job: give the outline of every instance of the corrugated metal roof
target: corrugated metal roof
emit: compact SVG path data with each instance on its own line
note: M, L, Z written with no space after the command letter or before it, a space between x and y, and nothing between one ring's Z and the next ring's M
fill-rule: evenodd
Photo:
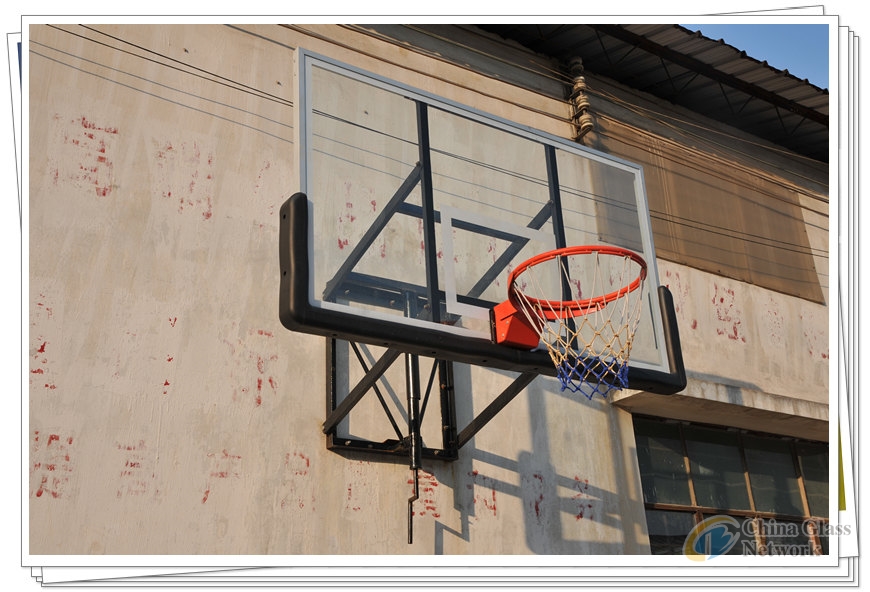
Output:
M601 75L750 133L800 154L825 163L829 158L829 92L750 56L739 49L676 25L664 24L609 25L601 24L500 24L476 26L514 41L534 51L567 62L580 56L586 71Z

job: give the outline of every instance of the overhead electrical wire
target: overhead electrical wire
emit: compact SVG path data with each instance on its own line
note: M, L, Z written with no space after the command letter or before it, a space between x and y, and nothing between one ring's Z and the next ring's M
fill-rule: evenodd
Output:
M62 27L52 26L60 31L135 57L249 94L295 108L291 101L190 64L106 33L95 28L81 25L84 30L138 50L132 51ZM820 250L741 231L737 229L697 221L665 212L650 211L651 218L688 228L739 239L755 244L818 257L827 258L827 253ZM747 142L744 138L737 138L720 131L704 127L699 124L639 107L604 91L599 95L612 102L640 114L655 115L657 121L674 129L680 133L692 135L711 143L710 134L721 136L733 141ZM436 150L440 154L453 158L462 159L475 166L491 168L501 173L522 178L511 170L442 150ZM570 78L556 70L542 72L536 69L519 66L519 68L540 76L544 76L563 84L569 82ZM765 191L765 196L781 200L790 205L827 217L827 213L782 198ZM475 49L470 49L449 39L437 36L441 40L462 47L486 57L504 62L503 58ZM361 27L347 26L355 31L397 44L394 40ZM517 104L517 106L569 124L570 120L544 111ZM702 130L704 134L691 132L684 127L676 127L674 122ZM291 25L285 25L308 35L315 35L311 30ZM522 176L523 180L546 185L546 180ZM438 59L480 74L476 71L439 56ZM345 123L358 126L359 124L321 112L321 115L333 117ZM604 196L582 195L587 199L606 200ZM806 192L806 197L828 203L823 199ZM479 88L460 87L484 95ZM432 57L430 52L416 48L419 53ZM413 27L415 31L431 35L428 31ZM382 134L378 129L368 129L372 132ZM492 98L504 101L501 97L492 96ZM724 164L734 164L723 159ZM752 191L757 193L758 189L753 186ZM455 81L444 81L456 85ZM338 43L331 39L326 39L333 43Z
M652 218L689 229L740 240L761 246L773 248L804 255L808 255L828 259L827 252L807 246L746 232L739 229L695 220L668 213L650 212ZM444 156L526 182L534 183L542 187L548 187L546 179L518 173L508 168L441 149L432 151ZM637 211L626 204L615 202L606 196L561 186L560 190L565 194L603 204L613 208ZM327 114L317 110L317 114L367 132L382 135L388 138L405 142L409 141L357 123L333 114ZM341 143L352 149L368 152L380 158L389 159L385 154L372 152L370 148L342 141ZM488 191L512 197L523 197L518 195L510 194L492 187L479 186ZM380 174L388 172L351 160L349 162L369 169ZM470 185L468 180L451 177L454 181ZM338 141L334 138L323 136L325 140ZM349 137L351 133L344 133L341 137ZM329 156L338 157L327 152L323 153ZM410 168L413 163L404 163Z
M201 78L208 81L288 106L293 107L292 101L245 84L174 58L165 54L158 52L109 34L94 27L83 25L77 25L90 32L107 38L117 43L134 48L145 55L128 50L57 26L49 25L51 27L65 32L71 35L85 39L90 42L172 69Z
M672 115L628 103L605 91L587 86L586 93L591 96L597 95L623 107L629 107L635 112L650 118L672 130L718 148L733 150L733 147L714 139L719 136L724 140L761 147L767 150L773 150L786 155L790 158L799 158L814 162L810 159L778 147L735 135ZM561 84L570 84L572 79L569 75L556 69L543 67L536 69L510 62L495 54L460 44L453 39L436 34L424 28L405 25L416 32L470 51L499 63L511 66L525 72L549 79ZM497 79L463 64L454 62L435 53L418 47L412 47L416 52L474 73L480 76ZM365 27L356 25L342 25L345 27L395 45L400 45L396 40ZM788 169L768 161L764 161L766 165L775 170L806 179L799 171ZM567 125L571 123L570 119L551 113L541 113ZM473 92L480 92L479 88L471 88L450 80L450 83ZM528 92L552 98L542 92L529 88ZM810 194L811 199L827 200ZM396 67L404 67L397 63ZM654 136L652 132L644 132ZM408 46L402 45L407 51ZM691 129L699 130L694 133Z

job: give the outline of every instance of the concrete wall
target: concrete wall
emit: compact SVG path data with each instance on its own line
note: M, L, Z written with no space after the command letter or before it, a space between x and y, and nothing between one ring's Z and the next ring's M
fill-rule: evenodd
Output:
M425 463L413 545L407 545L406 501L411 492L407 465L369 457L350 458L326 451L323 434L325 378L324 339L286 332L278 321L278 207L298 186L293 131L294 49L300 46L467 105L556 135L570 136L567 104L537 89L519 86L373 35L336 26L36 26L27 32L29 199L24 221L29 253L29 482L27 489L30 554L390 554L649 553L629 409L662 413L661 398L626 397L617 405L568 398L552 379L538 378L461 451L459 461ZM820 427L827 418L827 308L660 260L661 276L675 292L691 382L682 400L773 413L786 428L804 420ZM501 373L460 366L457 371L458 423L464 426L511 378Z

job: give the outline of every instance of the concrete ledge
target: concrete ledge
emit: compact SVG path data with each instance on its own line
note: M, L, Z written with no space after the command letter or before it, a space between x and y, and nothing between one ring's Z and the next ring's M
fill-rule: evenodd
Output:
M672 419L718 425L819 441L829 441L828 405L764 392L744 386L729 385L711 382L690 377L686 389L679 394L666 396L639 391L623 391L613 396L613 404L630 412Z

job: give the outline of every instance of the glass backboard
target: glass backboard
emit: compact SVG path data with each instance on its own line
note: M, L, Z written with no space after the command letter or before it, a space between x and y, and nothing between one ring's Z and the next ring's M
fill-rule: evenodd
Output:
M292 216L305 219L306 262L294 268L305 273L305 293L290 287L308 312L291 321L295 329L379 343L463 360L466 352L479 351L481 359L491 361L522 354L503 354L491 342L490 310L507 297L507 276L519 263L539 253L570 245L608 245L634 250L648 263L643 312L632 351L632 367L668 373L672 368L658 288L659 284L642 169L638 166L391 81L299 50L298 146L301 186L307 204ZM285 249L290 239L282 235L282 256ZM310 323L304 319L320 318L332 320Z

